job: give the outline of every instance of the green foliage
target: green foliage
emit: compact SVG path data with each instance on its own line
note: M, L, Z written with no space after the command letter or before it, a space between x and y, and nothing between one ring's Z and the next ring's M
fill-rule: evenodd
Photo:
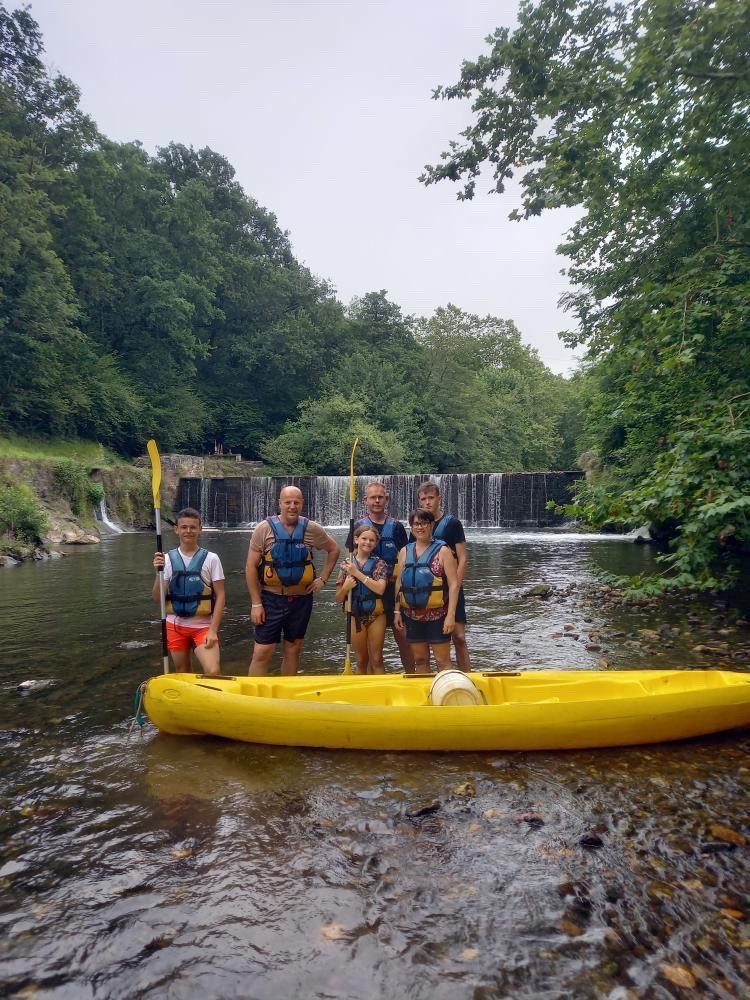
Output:
M707 590L724 589L736 580L741 554L750 543L750 408L747 394L731 406L717 408L687 419L655 461L652 470L635 490L626 491L619 499L624 516L631 521L677 525L668 553L659 557L666 567L664 575L656 581L634 580L632 586L642 589L648 584L652 592L678 588Z
M47 519L31 489L25 485L10 486L0 490L0 535L10 540L39 545L42 536L47 529Z
M572 464L572 456L563 454L562 421L574 419L576 394L570 382L553 375L541 362L535 352L522 344L518 330L509 321L464 313L453 304L437 310L431 318L409 319L379 291L355 302L350 311L357 339L324 380L324 390L364 402L369 418L382 430L395 433L403 446L405 463L399 471L486 471L561 468L565 459Z
M115 453L94 442L77 439L68 440L64 439L22 437L11 434L0 435L0 458L15 458L50 459L73 458L92 467L105 465L110 466L124 463Z
M94 506L100 503L105 497L105 491L103 485L90 479L88 467L80 462L72 459L64 459L54 464L53 469L54 482L61 495L69 502L72 513L77 516L83 513L87 506Z
M100 483L89 481L87 489L87 499L92 506L95 506L101 503L105 497L105 492L104 488Z
M470 469L476 471L514 471L559 468L562 441L559 429L565 380L554 376L542 363L534 350L524 345L513 322L465 313L452 304L419 323L419 339L426 352L420 377L423 388L423 413L430 431L426 441L426 467L444 471Z
M405 462L403 450L395 434L390 431L381 431L368 419L367 410L361 401L347 399L339 394L301 404L299 421L288 423L283 433L262 445L262 454L271 465L280 471L295 469L301 474L337 475L348 469L351 450L355 438L360 438L356 464L361 474L401 472Z
M588 419L578 442L598 455L605 466L598 480L583 487L576 513L597 524L667 517L678 533L664 580L648 586L724 587L732 581L734 561L720 521L726 514L741 533L742 496L728 486L721 504L699 502L715 487L710 455L732 405L750 385L750 356L746 341L750 317L750 189L748 185L750 94L750 5L732 0L639 0L613 5L603 0L542 0L522 4L517 30L498 29L490 39L491 53L464 63L459 83L437 90L438 98L471 98L475 121L422 178L428 184L445 178L464 182L459 197L472 198L483 169L492 172L492 190L499 191L520 170L523 207L511 217L529 217L559 205L579 206L582 214L559 249L572 261L568 273L574 290L563 299L578 327L564 336L570 344L587 344L588 354L580 388ZM728 440L743 434L739 415Z
M0 427L22 434L91 437L128 454L141 450L144 440L156 433L165 448L198 448L225 440L225 422L232 447L253 455L262 436L280 428L299 403L316 390L335 353L344 312L327 287L298 264L274 217L242 192L230 164L216 152L171 144L150 158L138 143L117 144L102 137L79 109L77 88L66 78L46 74L39 27L26 9L9 12L0 4L0 295L0 331L4 352L0 399ZM257 413L252 419L232 419L232 404L236 398L255 402ZM259 384L275 385L274 392L258 393ZM296 344L297 351L279 350L279 344Z
M56 463L53 467L54 482L61 495L68 500L73 514L80 515L90 497L90 487L94 484L90 483L86 466L72 459L65 459Z
M242 190L227 159L210 149L196 150L174 141L150 156L138 142L116 143L101 135L79 108L79 92L68 79L46 73L39 28L26 8L9 13L0 3L0 336L4 347L0 381L0 430L24 435L91 438L126 455L142 451L144 441L155 436L164 450L212 451L215 441L250 458L262 453L284 471L341 472L349 446L335 443L335 419L344 436L361 433L364 457L374 472L533 469L570 464L571 445L562 424L575 421L575 390L549 372L506 320L466 315L452 305L419 322L405 315L383 290L362 295L344 309L331 290L297 261L275 217ZM70 469L60 476L78 510L87 496Z

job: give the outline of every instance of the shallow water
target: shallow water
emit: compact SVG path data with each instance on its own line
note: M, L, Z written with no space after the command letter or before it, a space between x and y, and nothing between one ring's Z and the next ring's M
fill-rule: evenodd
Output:
M0 574L4 619L0 778L0 988L5 995L65 998L195 997L496 998L745 996L750 950L747 846L737 842L748 836L749 733L636 749L526 754L373 754L276 748L159 736L149 726L128 736L139 681L160 669L158 616L149 602L151 536L126 534L52 563L24 565ZM651 551L622 540L484 531L470 534L471 574L467 594L470 646L476 667L564 668L707 665L695 648L709 639L716 647L709 664L747 669L748 629L724 613L705 635L701 607L677 604L667 611L624 609L585 592L592 559L610 570L635 572L650 565ZM223 634L223 670L245 672L250 650L250 626L242 570L249 534L230 531L203 537L223 557L230 605ZM315 615L303 662L309 672L340 670L344 657L343 618L328 587ZM546 601L523 597L539 581L556 588ZM16 686L27 679L41 682L20 694ZM388 666L398 662L389 643Z

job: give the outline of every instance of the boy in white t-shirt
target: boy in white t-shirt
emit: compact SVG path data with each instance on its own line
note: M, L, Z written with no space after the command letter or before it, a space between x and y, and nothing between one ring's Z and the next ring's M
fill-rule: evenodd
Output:
M198 542L203 527L199 513L192 508L185 508L177 514L175 532L178 538L178 547L167 553L156 552L152 563L158 573L152 589L152 599L160 604L160 588L159 570L163 568L166 588L167 616L167 644L176 672L189 672L191 655L193 648L205 675L215 676L220 674L220 651L218 633L225 606L224 572L218 555L199 547Z

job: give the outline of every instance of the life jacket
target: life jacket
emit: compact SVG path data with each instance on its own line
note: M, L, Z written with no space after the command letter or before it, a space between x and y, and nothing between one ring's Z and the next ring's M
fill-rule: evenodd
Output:
M374 593L361 581L357 581L356 585L351 592L352 612L359 626L360 619L373 614L378 615L383 614L383 604L380 596ZM365 576L371 576L379 557L372 555L362 565L353 557L355 564Z
M441 540L445 541L445 536L450 523L455 519L453 515L449 513L445 513L441 517L437 525L434 527L432 536L433 540ZM451 545L452 551L456 554Z
M398 548L395 541L395 528L398 523L395 518L387 517L385 523L381 525L374 523L369 516L365 515L355 522L355 527L364 524L378 531L380 536L379 541L372 554L386 562L389 568L389 579L393 577L395 568L398 561Z
M200 547L186 567L178 548L168 551L172 571L169 581L166 610L180 617L208 617L212 615L215 602L213 587L205 582L200 574L208 553L206 549Z
M303 540L308 521L307 517L301 516L290 535L277 514L267 519L273 531L275 540L269 552L264 554L262 561L262 586L279 589L283 594L294 595L304 594L316 575L311 552Z
M433 574L430 564L435 556L446 543L441 540L433 540L419 558L416 554L416 542L407 543L405 559L401 572L401 582L400 603L404 608L420 609L444 607L447 603L447 584L444 579Z

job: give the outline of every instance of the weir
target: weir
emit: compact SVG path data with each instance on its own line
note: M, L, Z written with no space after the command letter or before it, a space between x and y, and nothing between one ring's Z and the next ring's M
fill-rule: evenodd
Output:
M549 527L562 525L564 518L546 509L546 502L569 503L571 485L584 475L578 471L525 473L468 473L464 474L356 476L356 515L364 511L363 496L366 485L376 479L384 482L391 496L389 514L404 520L417 503L417 486L428 478L439 484L443 501L443 508L458 517L466 527ZM350 515L349 476L289 477L255 477L246 478L180 478L175 510L188 506L198 509L205 525L216 527L238 527L249 526L278 511L277 499L280 489L286 485L297 485L305 498L305 515L327 526L348 525Z

